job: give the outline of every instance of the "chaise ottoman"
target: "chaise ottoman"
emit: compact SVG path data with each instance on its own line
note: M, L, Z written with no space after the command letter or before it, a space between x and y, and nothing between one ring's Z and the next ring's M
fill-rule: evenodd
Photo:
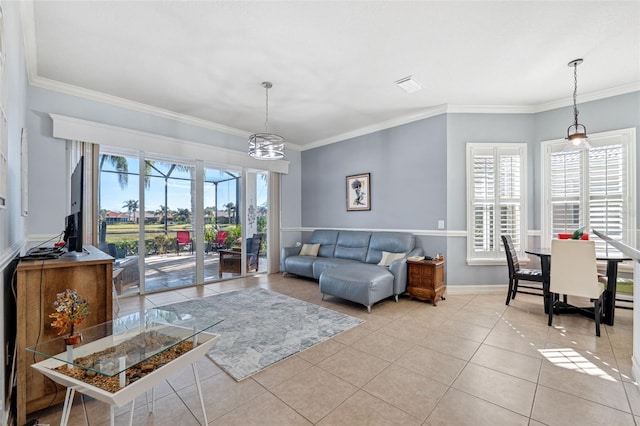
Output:
M394 276L387 268L369 264L355 264L333 268L322 272L319 279L319 287L324 299L325 294L335 296L365 305L370 313L372 305L377 302L393 295Z

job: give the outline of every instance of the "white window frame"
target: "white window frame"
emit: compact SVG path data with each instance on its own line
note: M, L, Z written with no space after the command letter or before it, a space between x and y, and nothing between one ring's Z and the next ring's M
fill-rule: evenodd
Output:
M491 252L475 253L474 248L474 218L473 187L474 183L473 160L473 154L491 150L497 156L500 152L517 150L520 157L520 230L519 241L526 242L528 228L527 221L527 178L528 174L527 167L527 143L475 143L471 142L466 144L467 199L467 265L499 265L506 264L506 259L502 242L500 236L498 217L495 215L496 225L494 248ZM495 211L499 213L499 169L497 169L495 180L496 207ZM521 252L523 247L518 247Z
M629 128L599 133L589 135L589 143L594 147L620 143L625 153L624 166L627 171L625 178L625 190L623 194L623 201L627 207L623 216L628 229L635 229L637 205L635 200L636 192L636 133L635 128ZM542 156L541 167L542 184L541 191L541 243L549 242L556 236L552 234L552 218L550 181L551 177L551 153L563 147L566 143L566 139L556 139L541 142L541 149ZM587 226L585 214L583 210L582 224ZM633 237L633 235L627 235L627 241ZM580 197L588 197L585 193Z

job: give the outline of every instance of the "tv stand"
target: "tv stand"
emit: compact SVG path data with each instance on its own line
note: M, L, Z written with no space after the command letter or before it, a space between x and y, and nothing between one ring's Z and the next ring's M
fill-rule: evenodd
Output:
M26 351L27 347L55 338L58 332L50 326L52 320L48 317L55 309L53 305L57 294L69 289L74 290L89 302L89 315L79 327L79 332L88 327L110 321L113 314L112 284L113 258L105 253L92 246L85 246L83 252L76 257L64 255L56 259L20 261L17 267L17 287L16 309L18 326L16 335L17 363L17 425L24 425L27 420L27 414L44 408L53 403L64 402L64 388L55 386L43 375L28 366L44 359Z

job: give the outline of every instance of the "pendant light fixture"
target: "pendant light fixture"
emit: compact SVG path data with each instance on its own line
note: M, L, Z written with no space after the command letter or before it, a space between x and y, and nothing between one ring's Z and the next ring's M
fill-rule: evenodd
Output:
M275 160L284 158L285 139L281 136L275 134L269 133L268 125L268 90L273 87L271 82L263 82L262 85L266 91L266 108L265 133L256 133L250 136L249 141L249 148L248 152L251 157L261 160Z
M576 105L577 91L577 66L583 62L583 58L573 60L568 63L568 66L574 68L574 85L573 100L574 122L567 130L567 142L568 140L567 149L576 149L581 150L586 149L590 149L591 147L588 141L587 136L586 127L578 122L578 118L579 112Z

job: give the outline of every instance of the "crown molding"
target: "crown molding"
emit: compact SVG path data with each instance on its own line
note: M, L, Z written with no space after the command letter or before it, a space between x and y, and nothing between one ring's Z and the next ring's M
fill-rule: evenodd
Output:
M446 105L440 105L435 107L429 108L419 113L405 116L367 126L348 132L306 144L302 148L303 151L331 144L364 135L417 121L446 113L447 109Z
M35 35L35 24L33 0L21 0L20 6L27 73L29 84L33 86L104 103L169 119L186 124L205 128L232 135L248 138L252 132L239 129L202 119L118 97L56 81L38 76L37 53ZM520 114L537 113L573 105L573 99L570 97L541 104L525 106L519 105L455 105L445 104L426 109L419 113L405 116L368 126L303 145L296 144L287 140L285 148L297 151L303 151L338 142L446 113L511 114ZM593 92L578 96L578 102L583 103L634 92L640 90L640 81L607 89Z
M577 96L576 102L579 104L598 100L640 91L640 82L635 82L629 84L617 86L615 87L587 93L586 94ZM538 113L573 105L573 98L569 97L564 99L548 102L534 106L532 112L534 113Z

